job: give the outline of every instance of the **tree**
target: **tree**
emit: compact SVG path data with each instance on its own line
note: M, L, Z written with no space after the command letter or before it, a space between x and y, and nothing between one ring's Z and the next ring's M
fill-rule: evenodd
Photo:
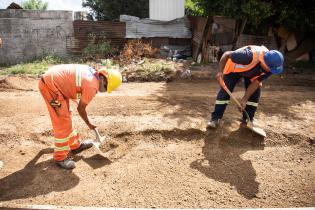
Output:
M185 0L185 14L188 15L197 16L201 16L205 13L204 8L200 7L201 6L197 4L192 0Z
M202 15L206 16L221 15L234 18L246 18L247 20L246 32L254 34L266 34L268 26L277 26L281 25L293 31L307 32L315 32L315 24L314 20L315 18L314 1L304 0L232 0L224 0L220 1L214 0L190 0L194 6L186 6L186 9L196 8L197 11L203 11Z
M28 0L24 2L23 3L22 5L24 9L37 10L47 10L48 4L48 2L43 2L40 0Z
M135 16L142 18L148 18L149 16L149 0L87 0L83 1L83 7L87 7L91 9L90 16L94 17L98 20L114 20L119 19L120 15L124 14L128 15Z

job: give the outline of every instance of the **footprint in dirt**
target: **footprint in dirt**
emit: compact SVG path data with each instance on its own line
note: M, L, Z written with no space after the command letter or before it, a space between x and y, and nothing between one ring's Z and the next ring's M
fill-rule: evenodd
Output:
M5 177L0 180L0 201L7 201L26 198L35 197L39 195L45 195L51 192L57 192L66 191L76 186L79 182L79 177L75 175L72 171L62 170L52 163L53 160L49 160L38 163L37 162L41 156L45 154L51 153L54 151L50 149L44 149L39 152L24 168Z

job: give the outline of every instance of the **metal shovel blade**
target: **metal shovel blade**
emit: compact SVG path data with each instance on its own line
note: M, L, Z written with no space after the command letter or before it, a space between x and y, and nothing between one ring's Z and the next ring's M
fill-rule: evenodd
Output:
M256 127L252 124L254 123L249 123L248 128L257 134L261 136L266 137L266 133L262 128Z
M100 149L100 143L98 142L93 142L93 144L98 153L102 153L102 151Z
M96 140L92 142L94 143L93 144L96 150L100 153L102 153L102 151L100 149L100 145L104 140L105 138L100 136L100 135L97 129L96 128L92 131L94 131L96 136Z

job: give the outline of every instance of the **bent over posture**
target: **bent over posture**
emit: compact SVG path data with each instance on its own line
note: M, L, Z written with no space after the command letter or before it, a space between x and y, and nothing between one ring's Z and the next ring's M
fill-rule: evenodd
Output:
M219 62L219 70L216 76L217 80L223 79L228 89L232 92L235 86L241 78L243 78L246 91L241 101L242 111L245 109L248 114L251 121L253 121L256 110L259 102L261 82L266 79L272 74L280 74L283 70L283 64L284 60L283 56L279 51L273 50L269 50L263 46L256 46L252 45L243 47L234 51L228 51L224 53ZM210 120L207 125L207 128L217 128L219 121L223 116L224 112L229 101L230 97L222 87L218 93L216 98L215 107ZM245 126L247 125L245 112L243 114L242 123L241 125Z
M39 90L46 103L50 116L53 128L54 142L55 145L53 157L57 164L61 167L67 169L71 169L75 168L75 163L68 156L70 149L73 153L77 153L89 148L92 147L92 142L80 142L79 135L72 125L72 116L69 105L69 99L74 100L78 105L77 109L79 114L90 129L96 128L89 118L86 111L87 106L98 92L106 92L110 93L112 90L117 88L121 85L122 79L120 72L115 70L107 69L104 67L99 69L98 71L86 65L72 64L67 64L63 65L57 65L50 68L41 78L39 82Z

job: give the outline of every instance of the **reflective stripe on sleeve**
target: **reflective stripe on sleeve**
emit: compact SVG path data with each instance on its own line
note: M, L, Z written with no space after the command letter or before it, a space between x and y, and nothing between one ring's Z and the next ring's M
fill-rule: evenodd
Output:
M80 68L77 67L76 70L76 86L77 88L81 88L81 83L82 79L81 72L82 72ZM81 97L81 93L77 93L76 96L76 97L79 101Z

